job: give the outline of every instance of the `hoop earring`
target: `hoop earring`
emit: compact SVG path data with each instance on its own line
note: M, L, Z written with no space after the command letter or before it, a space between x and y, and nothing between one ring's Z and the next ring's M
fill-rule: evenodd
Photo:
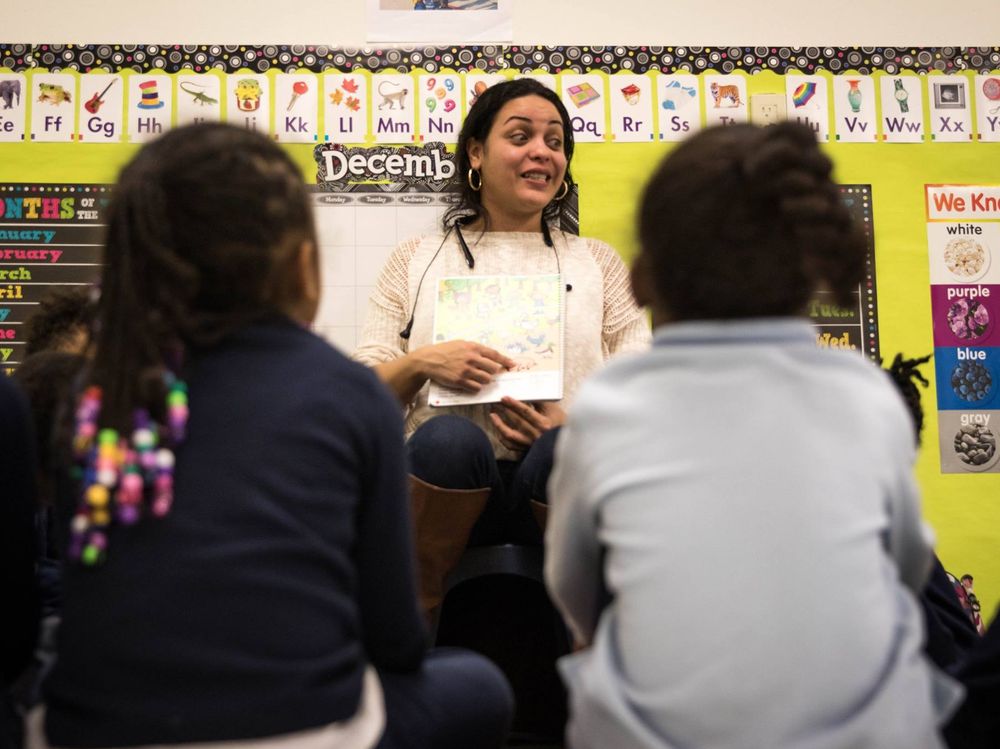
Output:
M481 190L482 184L482 178L479 171L470 167L467 173L467 182L470 189L477 192ZM477 181L474 183L473 176L475 175Z
M565 199L568 194L570 190L568 183L564 180L562 184L562 189L560 193L554 197L554 200L559 201Z

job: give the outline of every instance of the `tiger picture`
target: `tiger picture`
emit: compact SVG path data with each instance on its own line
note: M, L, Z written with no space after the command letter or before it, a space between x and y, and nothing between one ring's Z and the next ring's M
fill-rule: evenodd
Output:
M728 107L739 107L741 104L740 94L738 86L734 84L719 85L713 81L710 86L710 92L714 101L714 107L719 109L722 99L729 99L731 102Z

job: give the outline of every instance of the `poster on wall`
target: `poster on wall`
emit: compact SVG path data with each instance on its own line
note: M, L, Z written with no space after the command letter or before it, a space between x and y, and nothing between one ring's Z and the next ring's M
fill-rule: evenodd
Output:
M57 184L0 184L0 360L5 374L11 375L23 359L25 350L24 325L42 299L54 288L92 284L98 280L105 228L105 214L110 194L108 185Z
M1000 335L997 331L997 321L1000 316L1000 209L1000 186L944 185L925 185L938 416L942 473L1000 473L1000 455L997 451L996 438L1000 424Z
M490 42L495 43L510 42L513 37L512 29L511 0L368 0L367 27L367 39L371 42Z

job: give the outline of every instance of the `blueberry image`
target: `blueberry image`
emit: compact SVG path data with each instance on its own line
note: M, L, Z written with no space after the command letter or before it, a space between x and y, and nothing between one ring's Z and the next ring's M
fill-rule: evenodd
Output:
M961 400L972 403L983 400L992 393L993 380L989 369L979 362L962 361L954 369L951 374L950 383L954 392Z

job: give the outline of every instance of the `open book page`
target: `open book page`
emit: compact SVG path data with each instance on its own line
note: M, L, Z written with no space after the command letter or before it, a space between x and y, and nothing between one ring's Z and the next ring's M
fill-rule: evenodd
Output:
M498 374L492 383L477 393L471 394L431 383L428 403L434 407L499 402L504 395L524 401L559 400L562 396L564 342L563 337L563 287L559 273L546 275L462 277L440 279L437 286L433 339L435 343L453 340L473 341L497 350L517 362L516 369Z

